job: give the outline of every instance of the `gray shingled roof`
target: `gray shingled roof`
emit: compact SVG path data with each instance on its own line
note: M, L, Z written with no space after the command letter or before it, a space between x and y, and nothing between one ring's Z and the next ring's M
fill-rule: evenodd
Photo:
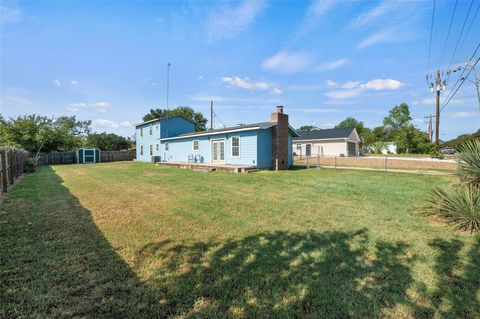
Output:
M295 140L304 140L327 139L348 138L351 134L354 129L353 126L349 128L340 128L326 129L322 129L310 131L298 131L300 136L293 139Z
M187 133L181 134L173 137L165 138L161 138L161 140L177 139L191 137L198 135L211 135L228 131L236 130L241 129L259 129L264 130L262 129L267 129L278 124L274 122L261 122L257 123L236 126L210 130ZM290 132L294 137L298 134L290 125L289 128Z

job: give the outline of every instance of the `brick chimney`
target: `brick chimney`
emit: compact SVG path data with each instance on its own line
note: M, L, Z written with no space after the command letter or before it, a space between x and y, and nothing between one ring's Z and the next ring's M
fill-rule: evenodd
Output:
M271 114L271 121L278 124L272 128L272 170L281 170L288 169L288 128L289 124L288 119L288 115L283 113L283 106L277 106L277 111Z

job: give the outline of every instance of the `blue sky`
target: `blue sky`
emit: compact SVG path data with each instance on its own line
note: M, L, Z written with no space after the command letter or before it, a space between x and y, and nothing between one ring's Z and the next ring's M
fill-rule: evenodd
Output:
M321 0L317 1L233 2L171 2L149 1L1 2L1 114L6 117L32 113L54 116L66 114L93 120L95 130L113 132L127 136L134 134L133 126L152 107L166 108L166 65L170 61L170 106L189 105L208 116L210 100L214 101L216 115L226 126L267 120L276 105L284 105L294 127L311 124L328 129L348 116L362 120L370 127L381 125L383 118L394 105L405 102L410 105L414 124L426 131L427 125L422 117L434 113L434 96L427 88L425 78L427 72L432 1L347 1ZM459 1L443 59L442 52L455 1L437 1L429 70L464 63L473 52L480 39L480 13L472 20L480 2L475 0L465 30L472 21L472 29L452 60L453 51L471 1ZM447 139L480 128L480 113L473 84L466 82L441 115L441 139ZM444 98L457 79L452 75Z

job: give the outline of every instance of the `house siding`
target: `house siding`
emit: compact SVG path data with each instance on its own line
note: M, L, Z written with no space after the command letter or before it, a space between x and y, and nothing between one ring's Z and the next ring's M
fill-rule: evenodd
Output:
M179 117L173 117L162 119L147 123L136 125L136 157L137 161L149 162L152 160L152 156L162 156L162 150L161 150L159 138L164 137L193 132L195 131L195 124L192 122L182 117L178 116ZM150 156L150 145L152 145L153 152ZM156 144L159 144L159 148L157 152L156 148ZM143 146L143 155L141 155L141 146ZM143 137L140 133L143 127ZM150 135L150 128L152 128L152 135Z
M272 129L267 129L265 130L259 130L257 138L257 158L258 160L257 167L262 168L270 168L272 160L271 158L272 154Z
M251 131L237 132L224 134L220 133L207 136L196 136L171 140L161 141L161 146L162 160L169 162L188 162L189 155L193 155L200 163L211 163L211 140L224 139L225 143L225 164L252 165L257 165L257 130L253 130ZM233 136L240 136L240 154L239 158L232 158L231 142ZM193 150L193 140L199 140L199 149L196 151ZM165 150L165 145L167 142L169 146L169 150Z

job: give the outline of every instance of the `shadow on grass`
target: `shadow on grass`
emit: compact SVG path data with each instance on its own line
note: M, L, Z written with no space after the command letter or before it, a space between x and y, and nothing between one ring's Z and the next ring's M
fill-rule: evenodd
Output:
M51 168L45 167L19 184L6 201L0 219L2 230L0 237L1 300L0 317L10 318L23 317L58 318L72 317L125 318L207 317L214 318L232 317L311 318L383 317L393 313L399 317L426 316L432 313L431 309L421 307L409 299L406 292L413 282L411 268L413 260L406 251L407 247L403 242L371 241L366 228L354 232L338 231L321 233L315 232L268 232L237 239L196 243L183 243L168 241L150 243L138 249L132 269L118 254L95 224L89 211L62 185L62 181ZM134 270L148 269L152 263L156 265L147 283L141 283ZM464 268L471 278L478 278L477 267L473 264ZM439 272L451 262L438 258ZM474 285L461 298L469 299L467 293L474 293ZM452 286L445 281L448 290ZM451 254L453 247L445 255Z
M435 260L435 269L438 279L435 289L430 292L424 292L424 296L430 301L431 306L430 313L436 312L439 317L444 318L478 318L480 314L480 241L477 240L475 244L471 247L466 255L466 261L461 261L460 252L464 245L464 243L458 240L446 240L438 238L429 242L430 246L437 251L437 256Z

